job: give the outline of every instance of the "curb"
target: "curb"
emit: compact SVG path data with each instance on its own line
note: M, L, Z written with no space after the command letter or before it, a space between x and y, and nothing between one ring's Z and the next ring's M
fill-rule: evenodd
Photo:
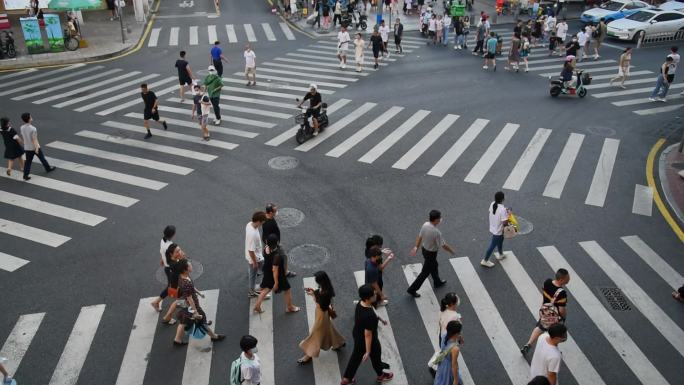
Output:
M662 199L656 185L654 176L655 158L660 151L666 140L661 138L653 146L648 154L646 166L646 174L648 185L653 190L653 199L658 209L665 220L682 243L684 243L684 231L673 217L670 211ZM659 172L660 181L662 184L662 177Z
M141 35L137 43L121 50L101 55L91 57L76 59L62 59L43 64L32 64L26 65L3 69L0 69L0 73L18 71L33 68L47 68L60 67L73 64L82 63L92 63L108 61L120 58L136 52L142 48L143 44L150 32L152 26L156 18L156 13L161 5L161 0L158 0L152 16L147 22Z
M298 32L305 35L306 36L313 39L319 38L302 29L297 25L289 20L285 19L282 15L278 15L278 17L292 28ZM274 5L272 0L266 0L266 1L272 8Z

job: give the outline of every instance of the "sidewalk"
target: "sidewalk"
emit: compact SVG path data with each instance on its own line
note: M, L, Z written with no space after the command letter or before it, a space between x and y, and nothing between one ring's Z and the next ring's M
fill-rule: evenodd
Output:
M123 11L123 17L126 40L122 44L121 27L119 20L111 21L109 11L83 11L84 22L81 26L82 36L87 42L88 46L74 51L68 51L53 53L46 53L31 55L27 52L19 20L20 15L10 15L11 29L14 35L17 57L13 59L0 60L0 71L5 70L30 68L34 67L80 63L109 58L130 50L137 44L144 32L146 24L135 22L133 7L126 6ZM60 20L64 28L66 21L65 13L60 12Z
M661 154L658 166L659 178L664 195L672 210L681 224L684 224L684 153L678 152L679 143L676 143L666 148Z

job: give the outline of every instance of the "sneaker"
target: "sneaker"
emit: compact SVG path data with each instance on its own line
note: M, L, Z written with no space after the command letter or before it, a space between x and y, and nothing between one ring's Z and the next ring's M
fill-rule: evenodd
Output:
M385 382L391 381L393 378L393 373L389 372L382 372L384 373L376 378L376 382L382 383Z
M341 66L342 69L346 69L346 63L343 63Z
M652 101L656 101L656 98L652 97L649 97L649 100Z
M483 259L480 263L481 266L488 267L490 268L495 266L495 264L493 262L489 261Z
M167 130L168 126L167 127L167 123L168 122L164 121L162 123L164 130Z
M219 118L218 120L214 120L213 124L216 125L220 125L221 121Z
M144 139L148 139L152 137L152 136L151 132L149 132L145 135Z
M488 70L488 65L487 67L486 65L481 68L484 70Z
M318 131L314 131L313 136L318 136L319 132Z
M421 297L421 295L414 291L408 290L407 289L407 293L415 298L417 298Z
M496 65L493 66L493 71L496 71Z
M524 356L529 352L530 348L531 347L527 344L525 344L520 350L521 354Z
M497 260L502 260L506 258L506 257L505 253L501 254L497 253L495 253L495 256Z
M249 298L253 298L258 297L259 294L256 291L252 290L248 292L248 296Z
M661 102L666 102L667 100L666 98L662 97L662 98L660 97L656 99L656 101Z
M388 304L388 300L384 299L386 300L383 300L379 302L378 301L378 306L386 306Z

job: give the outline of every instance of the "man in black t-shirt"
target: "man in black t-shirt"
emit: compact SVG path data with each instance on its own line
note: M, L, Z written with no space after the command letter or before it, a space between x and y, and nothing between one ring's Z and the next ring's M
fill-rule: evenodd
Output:
M145 139L149 139L152 135L149 126L149 120L151 119L160 122L160 119L158 111L158 100L154 92L148 89L146 82L140 85L141 91L141 96L143 100L144 104L144 126L147 132ZM165 120L162 120L161 123L165 131L167 128L167 124Z
M180 54L180 58L176 61L175 66L177 68L180 87L179 96L180 94L181 103L184 102L185 86L192 86L192 81L193 75L189 63L185 60L186 52L181 50Z
M567 293L564 286L570 282L570 277L569 272L565 269L558 269L553 280L549 278L544 283L542 289L542 304L549 304L551 303L555 305L561 318L563 324L566 318ZM521 348L521 352L524 356L529 351L532 345L536 342L540 335L547 331L547 329L543 327L540 319L537 323L531 334L530 338L526 344Z
M379 33L377 26L376 26L373 33L370 38L370 44L369 44L372 49L374 58L374 68L377 69L379 65L378 61L380 52L383 52L384 46L381 35Z
M274 203L270 203L266 205L265 211L267 220L262 224L262 239L265 245L267 243L266 241L271 234L274 234L277 238L280 243L281 237L279 227L275 218L277 214L278 208ZM286 276L290 278L296 276L296 273L288 270ZM281 250L283 248L282 243L280 246Z
M317 136L319 131L319 126L318 117L319 117L322 105L322 98L321 94L317 92L317 86L314 84L310 84L310 91L306 94L304 98L298 105L299 108L301 108L302 104L308 100L310 100L310 107L308 112L312 117L314 132L313 136Z

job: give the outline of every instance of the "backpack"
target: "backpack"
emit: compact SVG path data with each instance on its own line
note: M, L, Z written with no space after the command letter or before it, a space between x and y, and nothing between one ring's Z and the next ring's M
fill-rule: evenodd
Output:
M552 325L561 321L561 317L558 308L555 303L558 296L565 289L559 288L555 293L550 303L543 303L539 310L539 322L542 327L548 329Z
M596 29L592 31L592 37L594 38L598 38L600 35L600 30L598 29Z
M242 359L243 358L239 357L238 358L234 360L231 364L230 371L230 380L229 385L240 385L244 381L242 377L241 370Z

